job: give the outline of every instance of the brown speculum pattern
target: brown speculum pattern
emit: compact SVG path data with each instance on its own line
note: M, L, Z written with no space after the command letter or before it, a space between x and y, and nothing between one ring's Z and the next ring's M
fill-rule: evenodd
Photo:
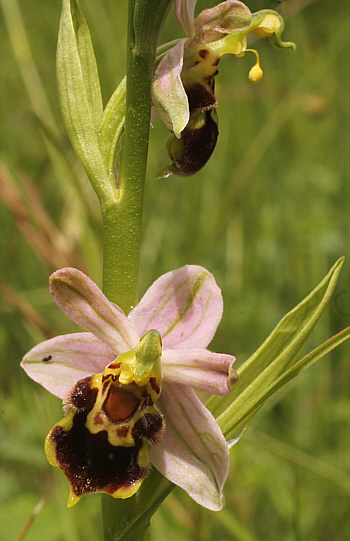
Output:
M148 446L155 443L160 439L163 428L163 417L155 405L160 393L160 386L156 377L149 377L147 383L139 385L133 381L128 384L120 383L121 362L113 361L103 373L87 377L77 382L66 400L65 408L69 413L51 431L46 440L45 450L51 464L60 467L67 477L71 490L68 505L74 505L85 493L103 492L119 498L128 498L136 492L147 474L148 464L147 456Z

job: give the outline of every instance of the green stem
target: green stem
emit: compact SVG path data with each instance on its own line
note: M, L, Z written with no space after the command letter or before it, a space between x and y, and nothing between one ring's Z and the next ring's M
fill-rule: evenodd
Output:
M139 252L143 206L144 188L147 160L151 103L150 90L153 75L157 44L163 24L172 0L129 0L127 47L127 86L126 109L121 166L118 180L119 188L115 200L102 204L104 235L103 289L108 298L119 305L127 314L137 302L138 286Z
M171 483L156 470L153 470L144 481L139 490L133 497L125 500L113 500L109 495L102 495L102 507L105 541L143 541L150 523L150 519L161 503L175 486Z
M139 251L143 206L144 188L148 148L150 113L151 104L150 97L150 88L155 58L150 51L144 51L142 56L137 49L135 41L134 18L134 1L129 1L129 8L127 62L127 91L125 124L121 165L118 182L119 183L118 198L110 204L102 208L104 234L103 289L108 298L116 303L127 313L137 303L138 285Z
M172 0L129 0L127 47L127 84L126 109L121 164L115 199L101 202L104 232L103 287L104 292L111 301L117 303L127 314L137 302L138 289L139 251L142 219L144 188L147 160L151 104L150 89L153 75L157 44L163 24ZM125 500L114 499L106 495L102 495L102 509L105 541L127 540L144 541L149 524L149 518L173 486L159 472L153 471L144 482L141 488L135 496ZM160 487L162 495L160 500L157 495Z

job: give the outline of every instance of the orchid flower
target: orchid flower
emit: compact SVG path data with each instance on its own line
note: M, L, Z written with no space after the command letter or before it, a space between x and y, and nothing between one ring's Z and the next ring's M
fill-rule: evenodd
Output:
M68 317L87 331L55 337L36 346L24 356L22 366L29 376L63 401L66 415L47 435L45 450L50 463L64 470L70 485L69 507L73 505L86 493L104 492L118 498L130 498L137 490L148 472L148 461L172 482L186 490L195 501L212 510L219 510L222 506L222 490L229 471L229 451L223 435L214 418L197 396L193 388L220 395L227 395L238 376L232 367L234 356L210 352L206 348L212 339L222 316L223 306L221 292L212 275L204 267L186 266L162 276L150 287L137 306L126 316L122 310L106 298L97 285L76 268L65 268L54 272L50 278L50 290L56 303Z
M261 80L263 73L260 67L258 51L247 48L247 36L252 33L260 37L269 37L273 45L280 48L295 48L295 44L281 41L284 23L280 15L276 11L265 10L252 14L245 4L237 0L227 0L212 8L202 11L195 20L194 15L196 0L175 0L175 14L188 37L179 41L161 60L156 71L152 87L152 99L156 111L173 134L167 142L168 153L172 164L162 169L158 174L158 178L165 178L172 174L183 176L189 176L200 170L209 159L216 145L218 134L218 123L216 111L217 101L214 92L215 78L218 73L217 67L223 54L233 54L239 57L250 51L256 55L256 63L249 73L249 79L254 84Z

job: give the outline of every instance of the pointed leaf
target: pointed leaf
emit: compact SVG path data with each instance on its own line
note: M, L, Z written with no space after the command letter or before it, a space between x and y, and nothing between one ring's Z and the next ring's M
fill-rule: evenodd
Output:
M99 126L101 121L103 109L102 98L99 79L97 66L89 30L85 20L76 1L71 1L71 14L74 27L78 52L80 61L82 76L91 116L95 129L97 134Z
M207 406L216 418L225 412L225 420L231 415L232 426L234 425L238 407L240 413L248 411L255 403L259 401L265 390L293 365L299 353L330 300L337 282L338 277L344 258L340 258L317 287L296 307L284 317L258 350L237 370L239 378L230 395L224 398L213 397L208 401Z
M218 417L217 421L225 435L226 439L234 438L244 430L248 425L253 417L269 398L301 372L314 364L328 353L350 338L350 327L342 331L325 342L320 346L304 357L288 370L268 387L260 396L258 400L252 403L250 408L238 410L234 419L230 414L225 412ZM240 407L239 398L229 407L232 411ZM252 395L259 394L257 390L254 390L254 385L251 385L251 391Z
M67 131L74 149L82 164L99 198L108 195L113 198L113 189L107 175L98 144L97 133L102 115L102 103L95 60L88 29L76 0L63 0L63 5L60 24L57 52L57 77L62 113Z

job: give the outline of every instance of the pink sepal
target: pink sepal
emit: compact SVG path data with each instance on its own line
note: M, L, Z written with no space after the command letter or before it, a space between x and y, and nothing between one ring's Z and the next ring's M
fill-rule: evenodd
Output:
M223 302L221 292L212 274L202 267L194 265L187 265L179 269L165 274L155 281L145 294L139 303L130 313L128 317L133 322L141 337L148 329L157 329L162 336L163 350L169 348L173 349L206 348L212 339L222 316L223 308Z
M104 342L116 353L120 353L130 350L137 344L139 337L131 322L120 308L109 301L95 283L78 269L67 267L53 273L50 278L50 291L56 303L66 314L69 318Z
M223 505L222 490L228 474L230 465L229 451L224 437L213 416L200 401L193 390L186 386L176 384L164 383L161 396L158 404L165 417L166 427L163 438L157 445L150 449L150 458L155 467L171 481L185 490L199 504L211 510L220 510Z
M90 333L81 333L83 332L66 335L61 335L41 343L30 350L24 357L20 365L32 379L40 384L51 393L63 400L78 380L89 375L102 372L116 357L115 353L111 351L109 347Z

